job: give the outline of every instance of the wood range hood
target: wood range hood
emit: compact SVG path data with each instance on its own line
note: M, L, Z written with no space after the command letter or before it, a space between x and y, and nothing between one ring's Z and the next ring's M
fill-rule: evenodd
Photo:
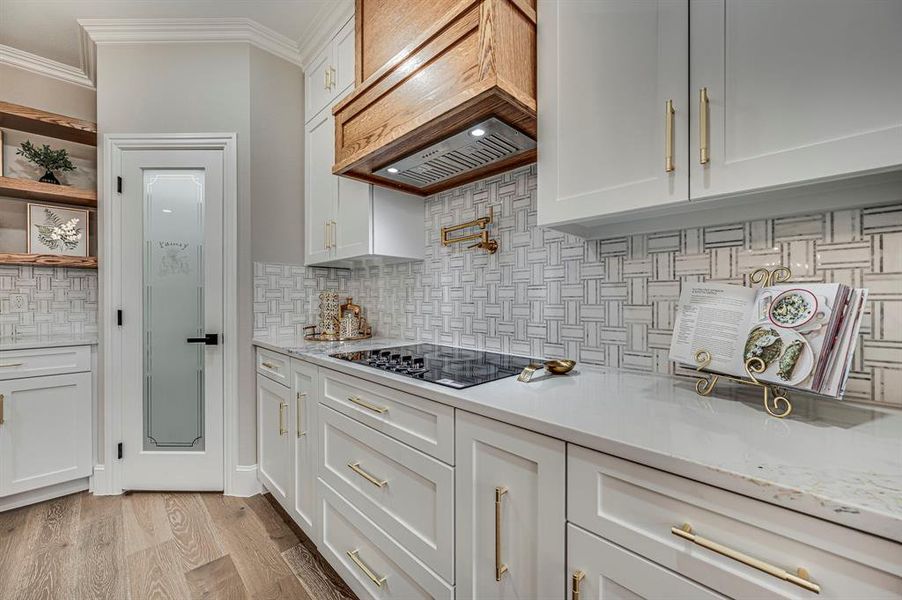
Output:
M335 120L335 159L333 173L425 196L536 160L536 0L356 0L356 57L354 90L333 108Z

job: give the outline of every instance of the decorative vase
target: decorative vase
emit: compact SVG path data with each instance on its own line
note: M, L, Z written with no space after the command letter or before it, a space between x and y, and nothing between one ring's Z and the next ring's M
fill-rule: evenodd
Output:
M40 182L57 185L61 185L60 181L56 178L53 172L48 169L43 176L39 180Z
M338 292L325 291L320 293L319 298L320 301L319 306L319 325L321 332L325 335L338 335L339 331L339 309Z

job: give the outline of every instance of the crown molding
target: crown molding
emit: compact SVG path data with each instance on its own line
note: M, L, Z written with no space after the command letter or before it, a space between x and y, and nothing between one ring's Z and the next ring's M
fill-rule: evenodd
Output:
M355 0L336 0L325 5L310 22L299 41L299 52L300 66L305 71L315 56L335 33L337 29L345 24L355 13Z
M47 77L53 78L64 82L77 85L91 89L95 89L93 82L82 69L43 57L5 45L0 45L0 63Z
M298 43L248 18L164 18L160 19L77 19L81 32L81 49L85 70L94 75L95 45L143 43L200 43L245 42L301 67Z

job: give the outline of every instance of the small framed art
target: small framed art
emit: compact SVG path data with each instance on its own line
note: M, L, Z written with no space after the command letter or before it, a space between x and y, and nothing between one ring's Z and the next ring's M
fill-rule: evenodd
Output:
M66 208L42 204L28 203L28 218L27 253L32 254L48 254L66 256L88 257L89 244L89 211L84 209Z

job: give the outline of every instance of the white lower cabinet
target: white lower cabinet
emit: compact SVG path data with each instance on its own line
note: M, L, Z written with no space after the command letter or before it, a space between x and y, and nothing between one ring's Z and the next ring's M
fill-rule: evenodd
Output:
M319 544L319 550L360 598L412 600L431 598L449 600L454 599L454 589L422 564L374 523L362 512L320 479L320 504L322 524L322 534Z
M83 372L8 380L0 382L0 498L90 476L92 472L92 377L90 372Z
M565 482L565 446L563 442L460 410L456 412L456 563L457 599L499 598L503 599L558 598L564 594Z
M902 597L902 570L897 543L507 424L283 355L268 354L257 380L259 479L317 545L320 552L361 599L533 599L614 600L699 598L874 599ZM90 376L86 373L0 382L7 422L0 426L0 496L71 478L90 471L90 449L76 433L89 427Z
M294 449L292 458L294 467L292 517L312 540L317 537L316 507L318 428L317 410L318 370L316 366L292 358L291 367L292 388L291 393L293 401L290 411L289 436Z
M572 600L635 600L642 599L691 600L720 599L724 597L660 566L638 555L570 524L567 528L568 581Z
M292 479L291 440L288 427L291 396L290 388L261 375L257 375L257 394L258 472L259 479L273 496L287 511L291 510L290 496L292 489Z

